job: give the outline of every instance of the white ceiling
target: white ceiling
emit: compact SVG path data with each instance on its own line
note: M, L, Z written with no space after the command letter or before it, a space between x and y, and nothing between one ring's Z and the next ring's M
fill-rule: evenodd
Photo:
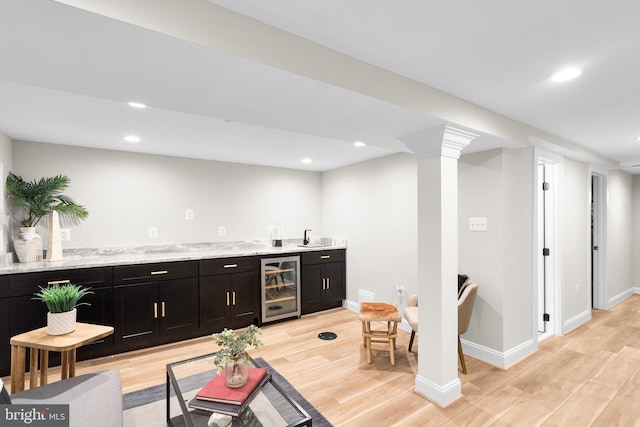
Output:
M396 138L445 123L420 112L243 58L49 0L0 0L0 130L15 139L314 170L325 170L408 149ZM635 22L640 15L640 2L579 0L549 1L460 0L391 2L378 0L303 2L292 0L209 0L213 2L348 55L444 91L584 147L626 165L640 163L640 78L640 33ZM584 67L581 78L560 86L548 82L549 74L566 64ZM465 152L518 144L483 134ZM131 132L143 138L138 144L125 143L121 138ZM136 111L124 103L132 99L152 107ZM367 147L355 149L354 140L367 141ZM305 156L314 160L308 166L300 162Z

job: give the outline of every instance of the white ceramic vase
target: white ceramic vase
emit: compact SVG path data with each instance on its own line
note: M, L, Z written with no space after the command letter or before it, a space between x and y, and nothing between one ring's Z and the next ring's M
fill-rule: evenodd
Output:
M17 235L14 236L13 241L16 254L20 262L26 263L29 262L35 262L42 261L43 247L41 237L36 232L34 227L21 227Z
M47 312L47 333L50 335L63 335L74 331L76 327L76 319L77 311L75 307L73 310L67 312L59 313L55 313Z

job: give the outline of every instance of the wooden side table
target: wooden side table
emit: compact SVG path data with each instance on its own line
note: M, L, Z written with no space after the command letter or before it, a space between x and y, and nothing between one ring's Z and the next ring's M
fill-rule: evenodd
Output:
M390 353L390 361L391 365L395 365L395 352L397 333L397 324L401 321L401 317L395 305L393 304L377 302L363 302L360 306L360 311L359 316L362 323L362 330L363 342L367 352L367 363L372 364L372 356L371 349L372 343L380 343L388 344L388 350ZM371 321L386 322L388 327L384 330L373 330L371 326Z
M76 349L82 346L112 334L114 331L113 327L83 323L77 323L75 331L64 335L53 336L47 334L47 328L45 327L14 336L10 339L11 349L11 394L24 390L24 385L26 362L26 348L30 348L30 388L37 388L38 357L40 361L40 385L48 384L48 351L61 352L61 380L75 376L76 360Z

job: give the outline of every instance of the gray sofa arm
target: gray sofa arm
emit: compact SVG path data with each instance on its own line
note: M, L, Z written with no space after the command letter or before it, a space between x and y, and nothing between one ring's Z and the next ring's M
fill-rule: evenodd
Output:
M123 427L123 402L120 372L116 370L108 370L79 376L59 381L11 395L11 404L69 404L69 415L70 427Z

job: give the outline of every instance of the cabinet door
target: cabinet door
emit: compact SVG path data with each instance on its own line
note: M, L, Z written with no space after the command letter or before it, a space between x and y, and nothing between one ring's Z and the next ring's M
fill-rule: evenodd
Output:
M227 324L227 294L229 287L229 275L202 276L199 280L199 285L200 323L201 329L206 333L220 332Z
M339 262L341 263L330 263L324 265L324 276L326 280L325 291L325 302L328 308L339 307L342 305L342 301L345 297L345 263Z
M82 305L77 308L77 318L78 322L88 323L101 325L114 326L113 311L113 290L110 286L106 288L98 288L92 289L93 293L84 297L83 300L91 305ZM85 345L81 347L77 350L77 360L83 360L103 356L111 353L114 342L114 335L110 335L101 339Z
M302 267L302 275L301 296L302 302L301 306L302 310L302 314L307 314L315 311L318 306L322 305L324 298L323 280L324 278L324 269L322 264L306 265Z
M115 338L116 346L120 349L127 349L140 348L153 344L159 333L159 322L160 308L158 304L158 283L143 283L138 285L119 286L114 288L114 296L116 312L115 325Z
M199 324L198 307L198 280L194 278L190 279L185 279L168 281L160 284L160 335L168 336L173 335L183 335L188 333L197 329Z
M10 374L10 337L32 330L40 328L46 325L47 308L42 302L32 300L30 295L12 298L0 299L0 376L5 376ZM55 364L59 357L53 352L50 356L52 358L51 365Z
M259 297L260 293L259 284L259 273L254 271L253 272L239 273L229 275L230 279L230 288L229 323L231 328L240 328L258 322L260 302Z

